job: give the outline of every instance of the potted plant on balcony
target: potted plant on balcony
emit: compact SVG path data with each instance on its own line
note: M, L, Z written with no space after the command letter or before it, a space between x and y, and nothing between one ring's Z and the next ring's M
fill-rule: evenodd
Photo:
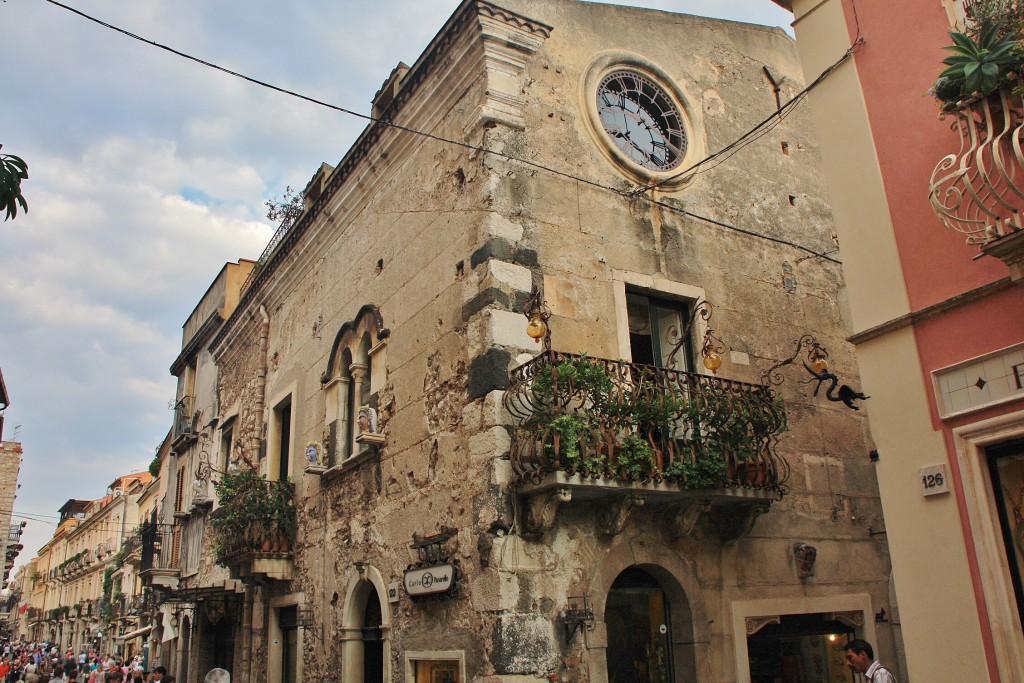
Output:
M212 524L215 534L215 548L218 561L223 563L231 556L245 551L276 552L288 550L295 533L295 510L290 481L269 481L263 476L252 470L248 469L224 474L214 486L222 506L212 516Z
M944 49L952 53L942 61L946 66L929 92L937 99L945 111L969 106L973 101L987 98L1002 90L1013 90L1020 95L1024 73L1024 47L1021 42L1024 35L1024 3L1019 0L982 0L972 5L964 30L949 33L953 43Z

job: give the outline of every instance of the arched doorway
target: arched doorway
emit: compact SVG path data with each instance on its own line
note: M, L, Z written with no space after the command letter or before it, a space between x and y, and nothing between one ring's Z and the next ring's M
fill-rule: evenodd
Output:
M389 616L386 611L387 605L381 601L382 582L378 581L379 573L374 570L367 570L367 574L373 574L373 580L359 579L350 590L344 613L344 624L340 633L343 643L343 683L382 683L390 679L389 654L387 635Z
M375 587L370 584L370 591L367 599L363 617L362 635L363 649L363 680L367 683L383 683L383 658L384 654L383 643L381 604Z
M637 566L627 568L618 575L610 588L605 606L605 620L608 636L608 643L606 652L608 679L609 683L670 683L674 681L673 643L670 601L658 580L652 574Z

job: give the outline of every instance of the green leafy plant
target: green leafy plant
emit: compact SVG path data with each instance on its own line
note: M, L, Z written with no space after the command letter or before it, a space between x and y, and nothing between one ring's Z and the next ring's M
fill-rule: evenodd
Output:
M693 460L682 458L676 460L665 471L666 476L682 483L686 489L697 490L719 487L726 478L728 470L726 461L718 455L713 453L707 453L699 456Z
M28 179L27 166L26 162L18 156L12 155L0 154L0 210L5 212L5 220L14 219L17 215L19 205L23 212L27 213L28 207L21 190L21 181Z
M966 97L976 94L986 95L998 89L1007 76L1020 66L1020 55L1016 53L1018 42L1015 36L999 36L997 25L987 25L976 38L956 31L950 34L955 44L944 48L954 53L942 61L949 66L939 75L952 81L962 83L960 95Z
M648 478L655 466L654 450L650 443L645 439L635 434L630 434L624 437L617 454L617 462L619 475L628 480L634 481Z
M544 357L530 379L532 416L521 427L542 439L548 467L629 481L666 478L692 489L713 488L731 480L732 474L762 460L774 437L786 429L786 408L772 392L716 380L689 378L662 369L603 361L581 356L560 355L553 363Z
M214 535L214 547L218 561L223 564L230 556L243 552L259 551L265 542L275 541L278 546L290 544L294 539L297 527L294 500L291 481L271 481L249 469L234 472L225 473L214 485L221 506L211 518Z

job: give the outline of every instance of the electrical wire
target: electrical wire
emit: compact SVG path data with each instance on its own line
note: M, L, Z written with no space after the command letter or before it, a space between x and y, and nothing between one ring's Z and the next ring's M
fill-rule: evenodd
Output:
M71 12L91 22L172 54L265 88L339 112L439 142L456 146L476 152L490 154L552 174L566 178L628 198L640 197L656 203L654 199L646 195L646 191L655 188L672 179L667 179L648 187L629 190L623 190L508 153L444 137L398 124L386 119L378 118L320 100L243 74L188 54L176 49L138 35L92 16L56 0L44 0L51 4ZM658 203L664 208L716 226L750 236L793 247L840 265L841 261L794 242L769 236L751 229L742 228L683 210L671 205ZM724 161L741 148L768 132L771 127L738 146L738 140L708 159L714 159L726 154ZM815 85L833 71L838 63L817 78ZM804 98L790 100L786 107L794 107ZM741 140L748 138L760 129L756 126L753 131L747 133ZM768 118L776 118L780 114L776 112ZM855 45L841 61L854 49Z
M696 162L684 170L657 182L636 189L632 192L637 195L683 178L688 178L712 170L743 148L759 139L773 130L803 101L812 90L818 86L863 45L864 40L858 36L857 40L850 46L838 60L821 72L818 77L777 110L734 141L720 150ZM716 162L708 168L701 169L701 167Z

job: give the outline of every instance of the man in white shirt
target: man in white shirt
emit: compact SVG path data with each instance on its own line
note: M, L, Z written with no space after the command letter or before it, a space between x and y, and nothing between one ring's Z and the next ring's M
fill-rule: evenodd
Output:
M895 677L874 658L872 646L867 641L860 639L856 639L849 642L845 647L847 664L852 671L865 675L866 680L872 683L896 683Z

